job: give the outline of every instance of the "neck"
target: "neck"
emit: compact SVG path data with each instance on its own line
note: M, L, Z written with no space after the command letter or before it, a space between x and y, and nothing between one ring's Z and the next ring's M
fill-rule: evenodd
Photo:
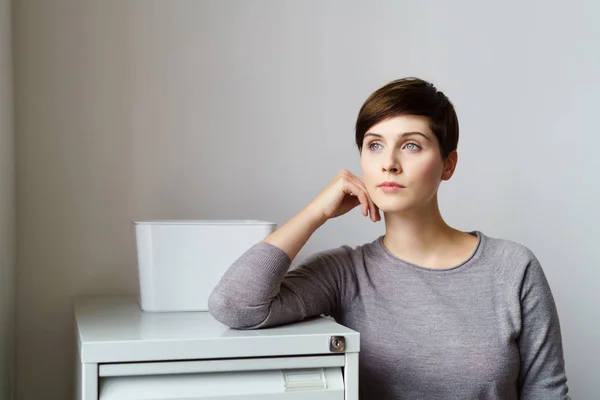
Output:
M442 218L437 201L437 196L429 204L419 209L413 209L401 212L389 213L384 213L386 231L384 239L384 243L387 248L395 254L410 259L421 259L447 246L463 233L449 226Z

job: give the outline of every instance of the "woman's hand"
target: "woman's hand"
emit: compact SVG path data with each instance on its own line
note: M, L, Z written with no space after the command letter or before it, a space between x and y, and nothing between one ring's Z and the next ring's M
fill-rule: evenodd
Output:
M362 212L364 216L370 215L371 220L374 222L381 220L379 210L370 198L362 180L347 170L341 170L329 183L322 191L307 207L309 209L320 214L325 220L331 219L343 215L360 204L362 207Z
M381 220L378 208L372 201L369 196L362 180L346 170L341 170L334 178L322 191L322 192L295 216L274 232L269 235L264 241L281 249L293 260L314 232L329 219L342 215L346 213L360 204L364 216L370 215L371 220L375 222Z

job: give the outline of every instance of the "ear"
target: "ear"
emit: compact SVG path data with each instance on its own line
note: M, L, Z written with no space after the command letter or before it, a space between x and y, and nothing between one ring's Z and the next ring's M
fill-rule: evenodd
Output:
M444 163L444 167L442 173L441 179L445 181L449 180L452 176L455 170L458 160L458 154L456 150L453 150L448 156Z

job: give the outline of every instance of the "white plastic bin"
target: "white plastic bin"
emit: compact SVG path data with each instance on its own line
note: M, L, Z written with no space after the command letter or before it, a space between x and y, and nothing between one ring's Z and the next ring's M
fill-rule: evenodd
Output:
M208 297L229 266L248 249L262 240L276 229L276 224L269 222L253 220L158 220L156 221L135 221L135 227L140 285L140 305L143 311L162 312L191 311L208 311Z

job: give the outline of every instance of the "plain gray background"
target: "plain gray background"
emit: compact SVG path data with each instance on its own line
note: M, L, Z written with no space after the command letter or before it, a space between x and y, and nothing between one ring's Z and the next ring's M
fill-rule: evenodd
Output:
M10 399L12 387L14 360L15 298L15 173L13 89L11 39L11 23L10 2L6 0L0 0L0 400Z
M569 383L573 399L596 399L600 393L598 299L600 277L597 241L600 237L598 108L600 91L600 5L593 1L554 2L408 1L212 1L22 0L13 2L12 18L15 97L16 191L2 189L1 210L9 213L15 193L17 202L16 388L18 400L71 398L73 341L70 301L74 295L125 294L138 292L132 220L156 218L259 218L282 224L313 198L342 167L360 173L353 128L358 109L371 92L391 80L412 74L432 81L456 104L461 126L458 169L450 182L443 184L440 195L442 212L452 226L522 242L540 258L555 295L563 330ZM361 244L383 233L383 224L372 224L357 211L326 224L311 239L297 260L312 252L344 244ZM11 113L0 115L2 157L12 151ZM8 105L8 73L0 73L2 110ZM13 233L10 218L1 219L6 244ZM9 278L13 262L9 259L0 266ZM12 187L11 177L3 169L2 186ZM7 348L11 334L1 333L2 348ZM9 311L2 311L8 327L14 326ZM2 47L3 69L11 52ZM11 22L2 14L2 34Z

